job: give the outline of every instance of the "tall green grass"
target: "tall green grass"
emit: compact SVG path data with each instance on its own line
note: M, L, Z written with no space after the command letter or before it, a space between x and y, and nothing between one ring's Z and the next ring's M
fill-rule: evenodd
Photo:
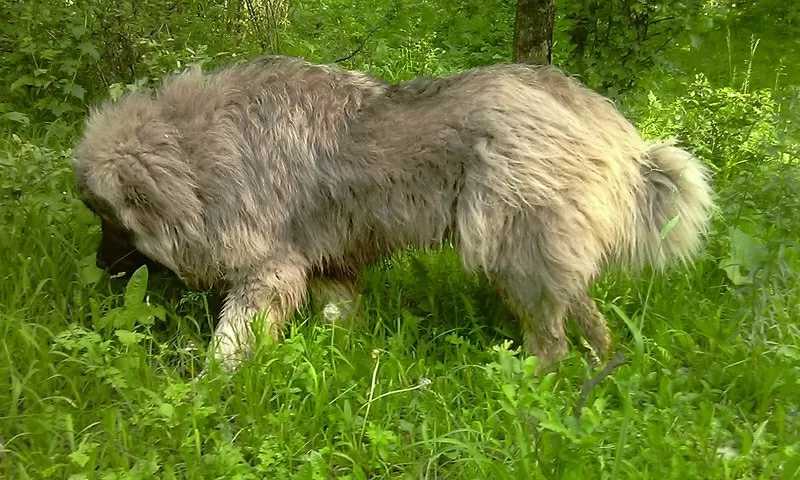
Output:
M798 252L800 193L795 147L781 136L771 91L747 92L710 86L701 79L662 104L656 95L636 107L638 123L649 137L675 133L714 167L720 206L705 254L694 267L635 277L611 270L593 290L627 362L589 391L583 385L595 372L588 367L582 342L573 335L574 348L557 373L535 377L536 359L519 353L515 325L481 278L463 273L454 252L401 252L372 269L363 281L368 313L358 327L328 325L306 309L294 317L281 344L259 340L253 359L232 377L215 370L196 382L220 298L189 292L170 278L139 272L129 281L104 277L93 265L99 222L75 198L69 161L73 137L28 132L24 138L8 132L0 142L0 279L0 475L4 478L310 478L528 478L791 479L800 476L800 260ZM575 415L583 395L587 405Z

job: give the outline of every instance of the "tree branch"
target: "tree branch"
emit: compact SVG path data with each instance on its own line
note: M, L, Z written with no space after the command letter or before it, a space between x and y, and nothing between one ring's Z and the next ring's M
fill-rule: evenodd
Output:
M614 356L604 367L598 374L591 378L587 378L582 387L580 396L574 411L574 417L579 420L583 409L593 389L620 366L627 363L623 356L622 351L618 350Z
M663 49L670 43L674 40L674 37L670 37L669 39L656 49L653 53L653 55L657 54L658 53Z
M333 61L332 63L340 63L344 61L348 60L356 56L364 47L369 39L380 27L380 25L375 27L369 32L358 46L351 53L346 56L339 59Z
M675 17L674 16L670 16L668 17L664 17L653 20L649 22L649 25L652 25L663 22L663 21L667 21L675 19Z

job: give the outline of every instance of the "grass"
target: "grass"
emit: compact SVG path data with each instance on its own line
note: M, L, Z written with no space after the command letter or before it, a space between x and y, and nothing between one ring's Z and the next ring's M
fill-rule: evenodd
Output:
M800 477L800 258L797 247L799 195L796 168L767 160L779 157L772 149L759 152L763 164L718 186L721 207L704 257L693 267L635 277L611 270L593 290L627 362L586 393L582 386L594 372L585 363L582 344L573 336L573 350L556 374L533 376L536 360L516 350L517 333L506 311L480 279L461 272L455 252L402 252L370 271L363 284L369 313L358 328L328 325L308 310L295 315L282 344L259 340L254 358L232 377L213 370L195 384L220 299L188 291L171 279L140 272L129 282L98 275L92 257L99 233L97 220L74 197L69 161L71 137L50 138L42 131L20 138L8 132L0 142L0 215L0 441L0 477L11 479L38 478L528 478L791 479ZM575 406L589 393L579 417Z

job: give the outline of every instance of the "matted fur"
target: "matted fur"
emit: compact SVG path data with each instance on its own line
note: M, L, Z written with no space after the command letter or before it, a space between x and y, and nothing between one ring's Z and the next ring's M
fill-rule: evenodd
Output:
M286 316L301 305L308 293L326 299L354 300L360 272L382 255L405 246L435 246L451 234L466 268L486 274L520 320L527 351L549 365L567 351L564 324L567 313L575 317L589 343L603 357L610 347L610 334L601 313L586 291L605 265L614 262L635 268L647 264L662 268L674 261L690 261L700 247L713 203L707 169L691 154L669 143L645 142L611 102L555 69L510 63L478 68L445 78L423 79L392 85L364 73L313 64L297 58L270 56L205 74L195 69L167 79L157 92L137 91L93 110L76 153L77 185L85 202L103 218L104 229L125 233L136 249L199 288L221 288L228 294L215 335L219 356L234 365L251 341L250 323L260 313L277 339ZM662 240L662 231L677 215L678 221Z

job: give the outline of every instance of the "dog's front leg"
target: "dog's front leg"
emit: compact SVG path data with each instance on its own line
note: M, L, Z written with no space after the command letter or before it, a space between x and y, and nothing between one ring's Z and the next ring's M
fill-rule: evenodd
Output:
M253 324L263 325L265 332L278 341L287 317L299 307L306 294L307 277L305 269L295 264L291 265L271 263L232 278L232 287L227 294L218 325L214 333L212 341L216 359L220 360L226 369L233 370L251 351L254 338Z

